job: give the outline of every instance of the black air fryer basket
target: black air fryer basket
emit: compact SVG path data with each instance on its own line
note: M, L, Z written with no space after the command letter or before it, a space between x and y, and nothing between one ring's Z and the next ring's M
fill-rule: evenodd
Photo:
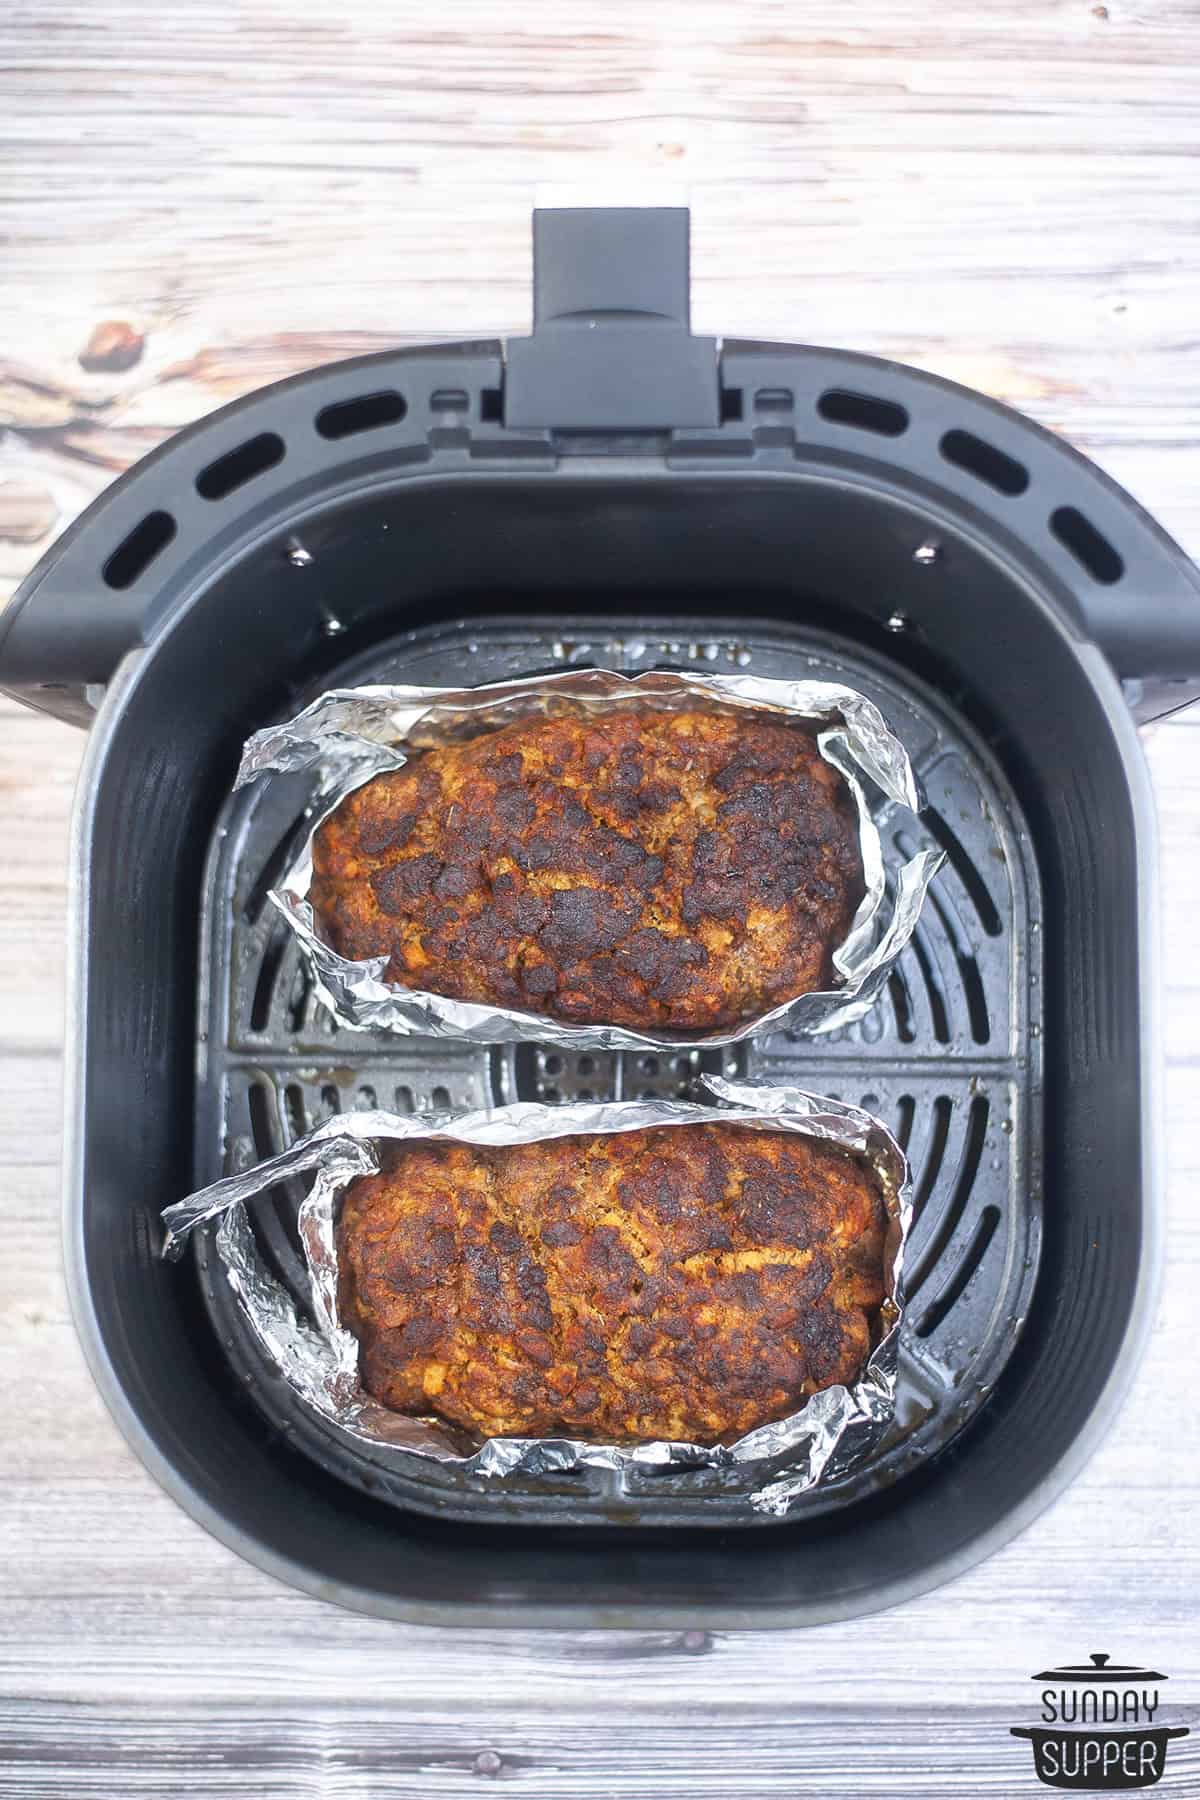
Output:
M936 1584L1009 1538L1071 1478L1114 1413L1148 1329L1160 1232L1154 861L1152 797L1134 726L1200 694L1200 580L1179 550L1123 492L1051 434L985 398L904 367L835 351L690 336L685 212L563 212L536 214L534 335L360 358L278 384L184 431L113 486L53 548L0 620L0 683L29 704L91 726L74 827L65 1234L75 1317L95 1375L123 1431L162 1484L217 1535L263 1567L317 1594L384 1615L524 1624L795 1624L866 1612ZM781 1077L875 1109L908 1145L917 1180L900 1403L892 1439L867 1471L806 1500L788 1520L742 1529L712 1474L650 1475L584 1491L570 1474L513 1489L397 1474L308 1415L255 1347L204 1235L180 1265L160 1262L160 1207L354 1105L417 1111L511 1099L690 1093L709 1071ZM457 686L589 663L631 671L680 666L840 678L876 699L912 753L929 799L920 826L883 820L902 853L936 842L949 858L883 1003L861 1024L808 1044L782 1034L727 1050L674 1056L497 1049L338 1032L314 1005L293 942L265 897L296 845L308 790L278 780L229 798L242 740L334 683L396 680ZM257 1211L264 1254L302 1299L289 1192Z

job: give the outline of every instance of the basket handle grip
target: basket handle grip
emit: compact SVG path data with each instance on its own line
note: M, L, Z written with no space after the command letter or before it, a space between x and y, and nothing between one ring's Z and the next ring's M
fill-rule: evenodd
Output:
M648 432L717 426L721 422L717 341L690 333L689 212L684 207L540 208L533 213L534 324L533 335L507 341L504 424L515 429Z

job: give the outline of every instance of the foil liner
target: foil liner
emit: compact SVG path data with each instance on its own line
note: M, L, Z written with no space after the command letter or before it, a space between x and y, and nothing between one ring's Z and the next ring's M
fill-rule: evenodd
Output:
M865 781L891 801L915 813L921 804L917 780L907 753L871 700L837 683L654 671L633 678L603 670L573 670L461 690L396 685L330 690L289 722L257 732L244 747L236 788L272 772L316 772L315 818L303 850L269 897L295 933L310 966L317 996L339 1021L352 1028L463 1039L486 1044L530 1040L580 1049L670 1049L724 1045L780 1028L813 1035L846 1026L869 1012L914 929L929 885L945 858L940 850L923 850L898 867L891 891ZM699 702L724 708L766 710L826 726L817 734L820 753L846 779L857 805L865 892L847 937L832 955L838 986L797 996L734 1028L677 1036L606 1025L575 1025L518 1009L463 1001L383 981L386 958L345 959L319 937L310 900L313 836L323 821L349 793L379 773L401 767L408 753L463 739L521 718L636 701L660 709L676 709Z
M398 1456L456 1464L464 1474L496 1479L554 1474L580 1467L738 1470L755 1511L782 1518L800 1495L848 1475L879 1445L892 1419L897 1379L903 1255L911 1220L910 1174L904 1153L883 1124L865 1111L803 1090L710 1077L706 1083L723 1105L715 1107L665 1102L555 1105L524 1103L469 1114L420 1117L365 1112L334 1116L280 1155L244 1173L233 1175L164 1210L164 1257L175 1258L192 1229L217 1219L216 1246L240 1305L266 1353L309 1407L348 1437ZM492 1438L477 1446L437 1418L404 1416L378 1404L359 1383L357 1341L338 1321L335 1225L339 1196L354 1179L379 1170L379 1143L420 1139L502 1146L586 1133L607 1133L707 1122L794 1133L831 1142L863 1155L879 1180L890 1222L885 1249L885 1292L877 1341L857 1382L823 1389L787 1418L757 1428L727 1446L663 1440L626 1446L569 1439ZM310 1171L316 1176L298 1214L299 1234L311 1279L313 1324L304 1319L259 1254L246 1204L281 1180Z

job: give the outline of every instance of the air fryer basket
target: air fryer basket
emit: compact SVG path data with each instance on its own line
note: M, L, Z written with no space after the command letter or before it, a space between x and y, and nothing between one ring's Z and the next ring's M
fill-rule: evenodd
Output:
M65 1200L71 1293L84 1346L116 1418L161 1481L229 1544L307 1589L378 1613L517 1622L793 1624L870 1610L943 1580L1013 1534L1069 1478L1114 1412L1148 1326L1159 1230L1152 813L1130 706L1149 717L1200 692L1200 582L1176 548L1126 496L1058 441L993 403L912 371L840 353L698 340L687 334L684 214L538 214L533 338L360 359L266 390L183 433L109 490L32 575L0 624L0 681L36 706L93 722L76 818ZM749 1073L782 1073L876 1107L909 1137L921 1184L903 1408L879 1467L762 1530L723 1531L725 1498L692 1475L603 1492L572 1478L519 1495L414 1486L327 1441L253 1354L210 1254L165 1267L157 1256L159 1207L338 1104L411 1104L694 1083L706 1059L565 1058L348 1037L320 1021L261 903L305 797L280 786L227 799L241 741L332 679L480 680L575 661L638 668L699 660L771 674L835 669L878 699L917 755L931 802L922 827L950 853L917 938L877 1016L816 1047L772 1039L739 1052ZM296 1281L283 1197L261 1226L276 1265Z
M602 622L562 619L551 644L538 622L488 619L426 627L353 661L337 680L436 683L501 680L531 670L543 655L634 671L658 664L737 667L768 676L844 680L876 701L904 740L926 788L928 842L944 844L951 856L882 1007L860 1023L813 1042L785 1032L726 1049L677 1055L477 1046L339 1030L315 1003L295 938L265 899L271 873L307 826L301 811L310 783L303 777L242 790L219 812L205 880L201 959L202 1067L197 1089L196 1186L272 1154L333 1112L381 1105L401 1112L470 1109L517 1099L705 1098L705 1072L767 1077L865 1105L883 1117L910 1150L916 1172L903 1378L896 1431L887 1452L855 1479L804 1497L806 1516L879 1490L943 1445L976 1413L1002 1369L1027 1310L1040 1238L1041 936L1037 876L1020 810L985 747L930 691L829 635L711 619L701 632L644 617ZM615 1476L594 1468L504 1485L414 1460L406 1471L344 1438L305 1408L263 1355L213 1252L214 1226L201 1249L202 1291L231 1362L269 1418L333 1473L399 1505L456 1517L723 1528L748 1522L743 1470ZM308 1289L293 1222L304 1183L292 1183L256 1214L262 1253L302 1306ZM916 848L898 817L890 829L901 859Z

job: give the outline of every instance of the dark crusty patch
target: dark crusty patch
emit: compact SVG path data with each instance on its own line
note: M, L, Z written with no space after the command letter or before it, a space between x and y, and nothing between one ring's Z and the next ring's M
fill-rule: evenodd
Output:
M846 782L819 754L812 728L759 715L621 707L593 716L573 715L514 724L458 745L432 750L358 788L315 834L311 896L320 931L346 957L387 956L389 980L453 998L529 1010L577 1024L602 1023L671 1031L729 1028L801 993L831 985L831 953L844 939L863 892L856 812Z
M823 1386L854 1380L866 1359L882 1298L886 1216L877 1181L860 1159L835 1147L790 1134L707 1124L563 1139L501 1149L422 1142L391 1148L382 1174L356 1181L346 1192L337 1231L342 1319L359 1339L363 1382L382 1403L402 1412L438 1415L479 1435L570 1435L612 1441L727 1440L790 1412Z

